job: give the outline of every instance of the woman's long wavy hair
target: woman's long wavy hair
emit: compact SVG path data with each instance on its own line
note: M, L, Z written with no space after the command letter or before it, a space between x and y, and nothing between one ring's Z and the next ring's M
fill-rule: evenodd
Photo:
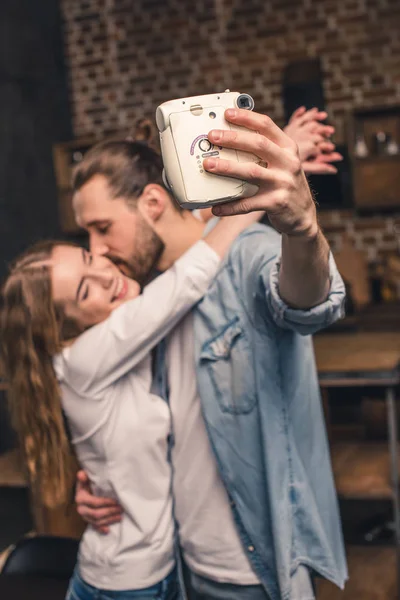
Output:
M75 460L65 427L59 387L53 367L53 357L62 350L63 343L82 333L75 322L65 316L63 307L53 301L50 263L55 246L71 245L67 242L47 241L33 246L14 262L8 276L1 289L0 302L0 371L8 383L8 397L12 423L18 435L26 460L31 481L38 489L45 504L50 507L66 503L70 497L76 471L74 467Z

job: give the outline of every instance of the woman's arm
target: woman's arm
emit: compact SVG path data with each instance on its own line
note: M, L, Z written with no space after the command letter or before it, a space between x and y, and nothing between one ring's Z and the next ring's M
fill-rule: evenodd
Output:
M63 351L64 364L63 368L64 376L70 385L81 393L94 395L127 373L142 360L157 343L170 332L189 310L202 298L219 267L220 261L238 234L249 225L259 219L262 213L223 218L204 239L198 242L190 249L167 271L146 287L138 298L128 301L113 312L107 320L93 327L79 337L73 345Z

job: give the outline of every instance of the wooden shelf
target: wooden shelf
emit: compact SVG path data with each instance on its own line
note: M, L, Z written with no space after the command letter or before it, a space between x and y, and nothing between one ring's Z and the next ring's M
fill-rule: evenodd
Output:
M400 113L400 105L382 105L378 106L364 108L366 107L355 108L352 112L353 118L364 120L367 119L381 118L383 116L389 117L393 115L394 116L398 116Z
M344 499L392 499L392 492L390 474L390 466L388 446L386 442L336 442L332 444L331 450L333 471L338 495Z
M351 546L347 547L349 571L349 579L343 591L324 580L317 580L317 594L318 600L392 600L397 597L396 592L396 563L395 548L371 546Z
M356 157L354 159L354 163L356 166L362 164L373 163L400 162L400 154L395 155L370 155L364 158L360 158Z

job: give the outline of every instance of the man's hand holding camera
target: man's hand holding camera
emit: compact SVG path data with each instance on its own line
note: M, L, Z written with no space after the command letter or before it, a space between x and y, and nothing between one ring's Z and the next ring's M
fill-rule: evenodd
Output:
M269 117L245 110L228 109L225 114L226 119L235 124L245 127L253 131L212 130L209 134L210 141L216 145L250 152L260 159L259 163L249 162L235 162L217 158L205 159L204 164L207 171L218 174L242 179L258 186L260 191L252 197L215 206L213 212L219 216L232 215L257 210L266 210L271 223L279 232L291 235L301 235L316 236L317 226L315 205L308 184L301 166L301 162L296 143L283 132Z
M211 173L242 179L257 185L260 189L254 196L212 207L216 216L225 216L262 210L266 211L272 225L282 234L282 255L279 286L281 296L290 305L299 308L309 308L325 300L329 291L329 247L318 225L315 204L306 178L302 168L297 144L282 131L269 117L245 110L229 109L225 113L225 119L248 130L239 131L213 130L209 133L209 140L219 146L250 152L260 158L259 163L249 162L237 162L214 158L209 158L204 161L204 168Z

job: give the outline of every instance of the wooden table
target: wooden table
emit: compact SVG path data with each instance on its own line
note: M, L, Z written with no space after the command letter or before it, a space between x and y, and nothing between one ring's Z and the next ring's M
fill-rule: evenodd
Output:
M393 507L395 527L397 578L397 596L400 600L400 507L399 484L397 416L395 397L395 388L400 384L400 333L382 333L378 332L364 333L354 333L321 334L314 337L314 344L319 380L321 388L338 387L373 386L385 388L385 392L388 423L388 439L391 469Z
M363 385L375 385L375 381L381 384L382 380L392 381L396 379L400 363L400 333L362 332L353 332L351 333L320 334L314 337L314 344L319 378L323 387L331 387L340 386L340 380L346 380L346 385L360 385L360 379Z
M64 600L68 586L68 582L53 579L34 577L30 576L4 575L0 575L0 596L1 600Z

